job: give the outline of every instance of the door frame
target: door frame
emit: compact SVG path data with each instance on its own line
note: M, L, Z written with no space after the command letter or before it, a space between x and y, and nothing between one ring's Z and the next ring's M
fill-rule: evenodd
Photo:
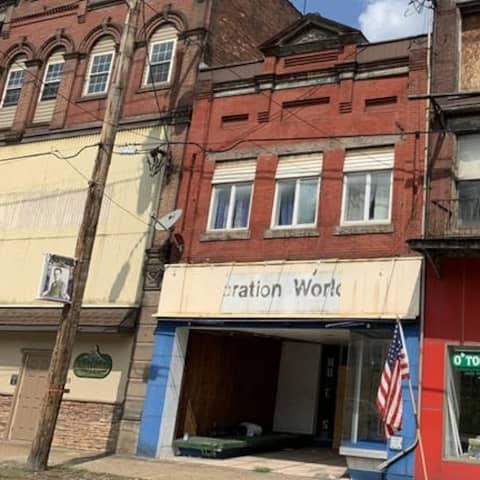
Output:
M11 440L11 434L16 414L17 413L18 399L19 394L24 381L25 369L28 356L34 354L48 356L51 358L52 353L52 349L30 348L21 348L22 360L20 369L19 374L19 378L15 390L12 401L12 406L9 418L7 425L7 440Z

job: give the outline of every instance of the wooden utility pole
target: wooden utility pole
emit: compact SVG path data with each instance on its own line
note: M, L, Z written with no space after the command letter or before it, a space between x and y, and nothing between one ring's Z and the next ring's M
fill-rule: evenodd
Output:
M27 469L33 471L42 471L46 469L58 415L70 364L92 255L102 202L113 150L113 148L131 66L141 0L127 0L128 10L126 14L118 58L113 80L108 96L100 141L91 179L88 185L88 192L76 245L75 254L76 262L73 273L73 286L71 304L65 304L61 316L47 380L47 389L40 408L39 420L27 462Z

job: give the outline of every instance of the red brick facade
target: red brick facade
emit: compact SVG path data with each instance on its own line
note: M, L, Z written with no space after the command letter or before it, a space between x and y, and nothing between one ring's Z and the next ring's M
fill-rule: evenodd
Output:
M262 62L207 71L201 74L189 139L192 144L187 151L178 204L184 211L184 216L177 228L185 243L183 262L259 261L274 259L348 258L392 256L410 254L405 240L421 231L423 190L425 102L421 100L410 100L409 96L423 93L426 89L426 40L422 38L370 45L358 45L347 40L340 46L333 48L320 42L318 48L311 47L304 53L294 41L290 52L271 53L275 47L265 46L267 57ZM349 149L389 145L395 145L392 222L389 226L341 227L341 220L344 152ZM323 151L323 161L316 231L301 231L270 232L275 187L275 173L279 155L313 151ZM206 231L215 161L255 158L257 162L248 232L240 238L233 232L215 236Z
M188 128L194 88L200 64L224 63L257 59L262 55L257 46L299 18L300 14L288 0L269 0L259 8L256 0L234 2L219 0L180 0L173 2L161 0L149 0L140 11L132 69L130 73L120 125L121 129L148 127L162 123L168 125L172 161L157 203L159 217L174 209ZM7 1L0 4L0 13L6 14L0 36L0 91L4 92L10 69L20 57L24 60L25 80L12 118L0 126L0 145L28 140L40 140L98 133L102 125L107 94L85 95L85 87L92 50L98 41L107 38L113 40L117 53L127 7L124 0L81 0L77 2L66 2L61 0ZM144 392L150 360L153 331L140 336L134 350L124 406L64 402L56 435L62 445L89 449L112 450L116 447L122 408L125 434L120 441L123 450L133 454L136 447L136 432L142 411ZM166 232L154 231L145 263L145 293L139 300L140 305L136 312L140 327L150 326L160 290L161 272L159 265L163 262L168 245ZM155 89L144 85L149 42L153 34L163 27L174 28L177 33L170 79ZM64 67L51 119L47 121L34 121L42 81L50 55L61 48L64 52ZM5 432L10 399L1 397L0 402L0 435ZM6 118L3 103L0 107L0 122ZM142 291L142 277L137 288ZM24 331L31 329L31 325L24 325ZM81 426L73 427L80 418Z

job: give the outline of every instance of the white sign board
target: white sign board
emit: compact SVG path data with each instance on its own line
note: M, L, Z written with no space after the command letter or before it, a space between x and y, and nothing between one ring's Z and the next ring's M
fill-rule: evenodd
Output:
M319 312L332 313L337 311L341 294L341 280L339 274L325 273L308 274L302 273L283 273L282 275L276 274L258 274L254 275L242 274L233 275L227 280L224 291L221 311L235 313L268 313L273 311L278 312L309 312L314 311Z
M163 280L158 312L158 317L219 318L326 318L341 319L364 318L368 319L395 318L418 318L420 302L421 257L398 257L386 259L373 259L317 261L204 264L176 264L167 266Z

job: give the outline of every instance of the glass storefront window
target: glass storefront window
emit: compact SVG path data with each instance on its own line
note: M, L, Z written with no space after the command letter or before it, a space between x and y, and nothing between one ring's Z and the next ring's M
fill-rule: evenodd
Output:
M345 402L345 417L343 437L344 443L372 442L385 443L384 432L376 405L377 392L391 338L386 332L378 336L359 334L353 334L347 362L347 374Z
M444 406L445 412L444 416L445 420L444 453L446 457L480 462L480 348L462 347L448 347L446 359L446 385Z

